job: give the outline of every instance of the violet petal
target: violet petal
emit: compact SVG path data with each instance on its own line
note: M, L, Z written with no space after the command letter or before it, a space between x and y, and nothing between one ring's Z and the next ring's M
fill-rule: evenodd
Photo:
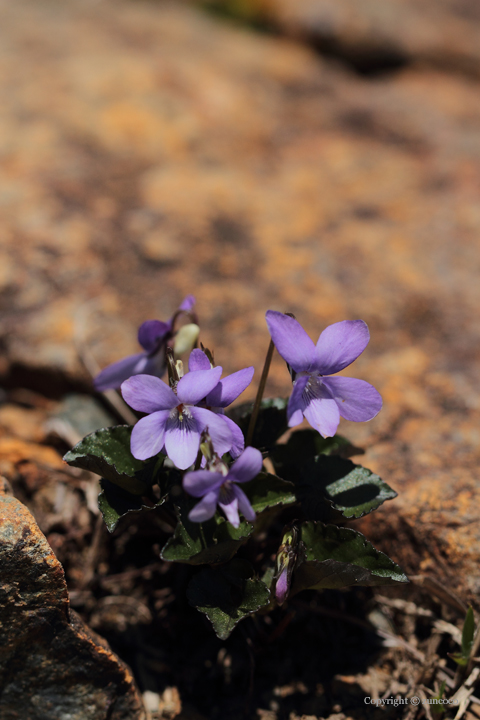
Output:
M211 364L206 354L202 350L197 348L198 349L193 349L189 356L188 365L189 372L201 370L208 370L212 368Z
M269 310L266 314L266 321L273 341L279 353L283 358L296 372L307 371L315 359L315 346L313 342L299 323L294 319L280 312Z
M282 571L276 582L275 589L275 595L277 602L281 605L284 603L288 593L288 569L286 566Z
M180 305L178 309L182 311L187 312L191 310L195 304L196 301L194 296L192 295L187 295L184 299Z
M228 520L233 526L233 527L238 528L240 524L240 520L238 510L238 500L234 495L232 500L226 504L219 502L218 504L225 514Z
M333 398L315 398L309 402L304 411L304 415L312 427L320 433L324 437L333 437L337 430L340 419L340 414L337 404Z
M195 419L200 432L207 427L216 453L221 456L225 453L229 451L232 445L232 434L229 426L225 421L224 416L216 414L206 408L194 407L190 407L189 410L191 414Z
M121 390L124 400L134 409L141 412L149 413L161 410L173 409L179 402L173 390L164 382L158 378L151 375L142 374L132 376L121 385Z
M200 370L189 372L179 380L177 388L177 394L179 401L190 405L194 405L204 398L215 386L218 382L222 373L222 368L219 366L212 369L206 370Z
M189 520L193 522L204 522L212 518L216 511L217 502L218 500L219 490L213 490L205 495L201 501L191 510L188 516Z
M166 358L164 348L161 348L159 352L147 357L147 360L144 367L141 372L144 374L153 375L157 377L161 377L165 372L167 368L166 362Z
M221 473L204 470L197 470L185 474L183 480L183 487L187 493L195 497L201 497L222 485L225 479Z
M217 415L225 422L226 422L231 432L232 438L232 443L230 448L228 451L233 459L237 458L243 451L245 447L245 442L243 434L241 430L237 424L230 418L225 415Z
M139 420L134 426L132 430L131 441L131 450L132 454L136 459L143 460L150 458L157 454L162 450L165 439L165 425L170 413L170 410L161 410Z
M288 403L287 412L288 423L289 427L294 427L303 421L303 413L306 403L302 395L309 380L309 376L298 376L294 383L292 392Z
M244 516L248 521L252 522L256 519L256 514L252 507L248 498L242 489L234 484L233 490L238 502L238 507Z
M143 372L145 366L147 362L147 358L146 353L142 352L124 358L104 368L94 379L94 386L97 391L102 392L109 389L115 389L119 388L123 382L135 374Z
M250 446L244 450L242 454L231 466L227 477L237 482L247 482L255 477L262 469L263 461L261 452L257 449Z
M329 326L322 332L316 345L314 369L323 375L330 375L340 371L352 363L365 349L370 339L369 331L365 322L361 320L338 322Z
M156 349L156 348L164 337L171 331L171 323L163 322L156 320L148 320L141 325L138 331L138 343L149 353Z
M220 407L224 408L231 404L246 388L251 382L254 372L254 367L248 367L231 374L220 380L213 390L209 393L206 399L206 404L213 407Z
M382 405L382 399L379 393L371 384L359 379L343 377L329 377L323 379L323 383L328 389L335 400L338 406L341 416L350 421L367 421L372 419L380 412Z
M179 469L184 470L188 468L195 462L199 448L200 440L200 432L197 421L191 415L184 412L181 421L177 413L172 417L169 417L166 423L165 448L168 456Z

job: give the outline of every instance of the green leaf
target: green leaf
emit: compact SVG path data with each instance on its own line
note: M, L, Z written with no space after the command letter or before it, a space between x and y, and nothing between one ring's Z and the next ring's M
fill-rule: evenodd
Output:
M156 472L158 475L158 463L163 461L163 455L159 458L154 458L146 463L133 457L130 450L131 426L116 426L109 428L103 428L88 435L64 456L64 461L73 466L81 468L100 475L130 493L137 495L143 495L156 480Z
M462 634L462 640L461 647L462 653L465 658L469 659L473 643L475 631L475 620L473 610L470 605L466 614Z
M443 704L437 703L429 704L429 708L432 714L442 715L445 711ZM434 695L432 700L442 701L444 695L446 686L446 681L444 680L441 684L437 695Z
M367 586L388 585L409 582L399 566L383 553L375 549L362 534L351 529L306 521L301 526L301 540L305 547L304 562L300 560L294 573L292 595L308 588L321 589L325 588L334 589L355 585Z
M245 617L268 605L270 597L270 591L263 581L255 578L252 566L244 560L235 559L220 569L205 568L192 578L187 589L187 597L190 603L209 618L218 637L223 640L229 637L235 626Z
M188 496L181 496L176 502L178 521L174 534L168 541L161 552L162 559L166 561L176 561L194 565L203 564L217 564L229 561L253 531L253 525L244 521L235 529L218 510L212 520L202 523L191 522L188 518L188 513L199 500Z
M252 442L252 446L263 450L271 448L278 439L288 428L286 413L288 403L288 399L279 398L263 399L259 410ZM235 406L227 411L227 415L238 424L245 436L246 436L254 404L252 401Z
M274 475L264 472L262 472L249 482L242 483L242 489L246 494L255 512L259 513L268 508L280 505L287 505L296 502L295 487L292 483L284 480Z
M306 429L293 432L286 444L275 445L271 455L277 473L283 478L294 482L298 479L300 470L316 457L320 455L337 455L345 457L356 454L363 454L363 450L355 447L345 438L339 435L329 438L323 438L317 431L310 429Z
M396 497L397 493L377 476L369 470L348 460L334 456L319 455L304 466L297 487L297 494L307 518L315 520L324 520L329 519L328 507L332 507L347 518L359 518L375 510L385 501Z
M98 505L108 530L111 533L115 530L121 518L130 513L137 513L143 511L150 511L160 506L165 502L167 495L165 495L153 506L145 505L139 496L128 492L102 477L101 482L102 490L98 497Z
M447 653L448 656L453 660L461 667L465 667L468 663L468 659L464 657L462 653L460 652L456 652L458 653Z

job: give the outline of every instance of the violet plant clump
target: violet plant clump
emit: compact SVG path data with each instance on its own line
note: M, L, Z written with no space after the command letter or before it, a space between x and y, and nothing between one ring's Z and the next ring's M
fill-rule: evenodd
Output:
M363 380L334 375L350 365L365 349L370 339L367 325L361 320L337 322L324 329L315 345L293 316L270 310L265 314L271 340L255 401L232 405L252 382L254 367L242 368L224 378L209 349L196 347L198 331L185 333L189 341L180 340L175 320L183 315L198 329L197 317L192 315L193 297L189 295L169 322L149 321L141 326L138 339L145 351L108 366L95 380L97 390L121 386L122 397L136 412L145 414L132 426L123 425L100 429L86 437L65 455L66 462L101 475L100 509L110 532L128 522L128 513L156 513L175 523L172 535L158 538L163 561L185 563L192 567L187 594L190 603L208 616L218 636L226 639L240 620L260 610L264 613L286 602L305 589L339 588L357 585L382 585L408 582L397 564L372 546L361 533L345 524L375 510L385 501L397 497L395 492L373 472L346 459L361 451L336 432L341 417L355 422L372 420L383 404L377 389ZM286 362L293 384L290 398L262 398L274 346ZM290 430L306 418L312 429ZM178 356L189 350L187 372ZM167 370L167 381L160 378Z

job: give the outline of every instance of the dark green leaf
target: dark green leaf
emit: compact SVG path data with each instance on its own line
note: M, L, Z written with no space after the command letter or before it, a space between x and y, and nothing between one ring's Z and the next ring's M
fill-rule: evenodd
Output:
M162 549L161 558L167 561L175 561L190 564L216 564L229 561L253 531L253 525L243 521L238 528L234 528L218 510L213 519L203 523L191 522L188 518L188 513L199 500L185 496L180 496L176 502L178 521L174 534Z
M235 559L220 569L205 568L192 578L187 589L187 595L189 602L201 612L207 615L218 637L223 640L229 637L234 628L244 617L257 611L269 603L270 592L266 585L260 580L255 578L252 566L244 560Z
M275 467L276 472L280 477L293 482L297 482L303 473L305 467L312 463L314 459L320 455L337 455L343 457L348 457L355 454L362 454L363 450L356 448L346 439L339 435L329 438L323 438L317 431L310 429L305 429L293 432L286 444L275 445L270 455Z
M81 468L100 475L128 492L142 496L155 481L159 461L156 457L146 462L134 458L130 450L131 426L116 426L109 428L103 428L88 435L64 456L64 461L73 466Z
M288 404L288 399L279 398L263 399L262 401L258 415L252 442L252 446L263 450L271 448L278 439L288 428L286 413L286 409ZM244 434L246 436L253 407L253 402L239 404L227 411L227 415L238 424Z
M292 483L286 481L274 475L262 471L258 476L246 483L242 483L241 487L247 495L254 510L258 513L270 507L290 504L296 502L295 487Z
M321 520L329 519L328 506L332 507L347 518L359 518L371 512L377 508L385 501L396 497L397 493L393 490L376 475L369 470L348 460L334 456L319 455L304 466L297 487L297 496L308 519Z
M145 504L138 495L135 495L124 490L117 485L112 483L104 478L102 478L101 483L102 490L98 497L98 504L108 530L112 533L117 526L121 518L130 513L153 510L161 505L165 502L166 496L164 496L152 506Z
M306 522L301 525L301 540L305 547L305 561L298 564L294 574L292 595L306 588L320 589L325 588L334 589L353 585L372 586L409 582L400 567L383 553L375 549L362 534L351 529L311 522Z

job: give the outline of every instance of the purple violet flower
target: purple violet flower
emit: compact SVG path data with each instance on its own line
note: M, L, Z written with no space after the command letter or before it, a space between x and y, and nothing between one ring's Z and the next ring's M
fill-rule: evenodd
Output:
M174 316L167 322L152 320L145 321L138 330L138 341L145 351L124 358L104 368L94 379L94 387L99 392L120 387L123 381L134 375L145 374L159 377L163 375L166 369L165 352L165 347L172 334L174 321L178 314L190 312L195 303L195 298L190 294L182 302Z
M247 482L255 477L262 470L262 455L260 451L252 447L247 447L227 471L225 466L225 472L213 472L209 470L200 470L186 473L183 480L183 486L187 493L195 497L203 498L189 513L189 520L196 522L204 522L213 517L216 511L217 503L224 512L228 520L237 529L240 523L239 510L248 521L253 521L256 515L245 493L237 484Z
M331 437L335 435L341 416L350 421L367 421L374 418L383 406L381 396L373 386L362 380L344 377L329 377L348 366L363 352L369 341L369 332L366 323L361 320L338 322L327 327L321 334L316 346L298 322L293 318L280 312L269 310L266 314L266 320L273 341L279 353L294 372L293 392L288 403L287 414L289 426L294 427L302 422L303 417L324 437Z
M199 405L219 415L229 428L232 434L232 445L229 451L233 459L237 457L244 451L244 435L236 423L225 415L225 408L231 404L248 386L253 378L254 368L249 367L238 371L220 380L214 388ZM188 367L190 372L194 371L211 369L212 365L204 351L194 348L189 357Z
M159 378L149 375L136 375L123 382L121 389L125 401L135 410L150 414L137 422L132 431L131 442L131 452L136 459L145 460L159 453L164 448L167 455L179 469L185 470L194 463L199 449L201 433L207 427L216 451L220 456L229 450L232 444L232 434L227 424L216 414L205 408L196 406L218 384L222 371L221 366L213 369L193 371L180 378L174 390Z

